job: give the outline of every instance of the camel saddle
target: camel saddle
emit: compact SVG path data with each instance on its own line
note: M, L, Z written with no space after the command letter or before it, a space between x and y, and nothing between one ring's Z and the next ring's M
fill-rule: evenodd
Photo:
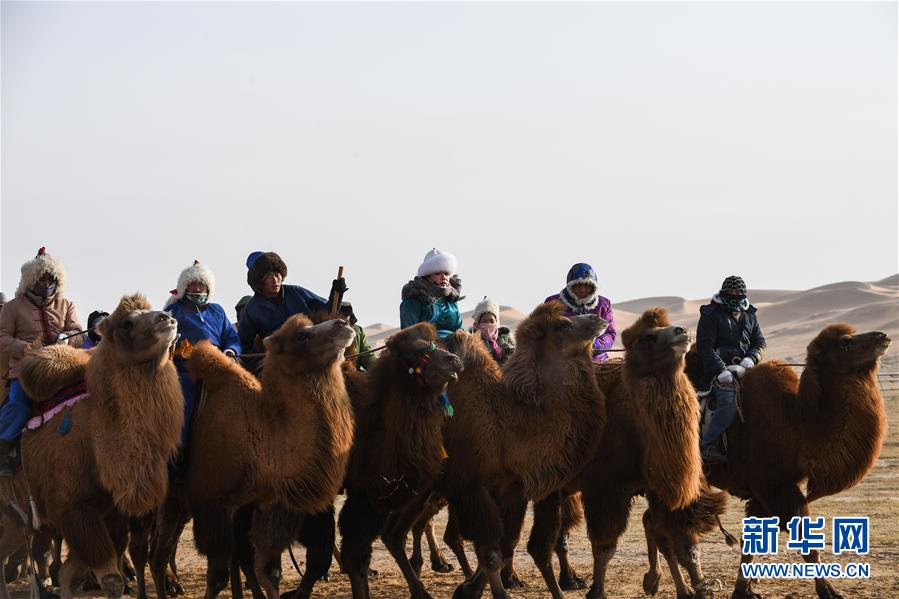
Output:
M26 423L26 430L35 430L50 420L59 413L71 407L89 395L85 382L83 381L62 389L52 398L32 403L31 417ZM70 427L70 416L66 414L59 430L60 434L66 434Z

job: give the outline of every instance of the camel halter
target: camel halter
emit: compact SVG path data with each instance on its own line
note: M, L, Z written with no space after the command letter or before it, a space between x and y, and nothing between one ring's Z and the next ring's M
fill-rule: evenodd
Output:
M425 349L417 365L409 368L407 372L411 375L421 375L424 369L429 362L431 354L436 351L437 347L435 343L432 341L427 349Z

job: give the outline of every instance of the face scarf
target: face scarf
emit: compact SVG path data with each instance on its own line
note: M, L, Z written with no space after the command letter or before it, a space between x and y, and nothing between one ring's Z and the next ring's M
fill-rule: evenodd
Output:
M503 356L504 352L497 342L498 336L499 322L495 322L491 324L484 323L480 323L476 326L482 336L490 345L495 356L500 360Z
M48 285L44 285L40 283L36 283L32 288L28 289L28 295L31 296L32 302L39 307L44 307L52 301L56 291L57 286L55 282L52 282Z
M748 299L746 295L734 296L730 296L719 293L717 297L720 303L732 312L739 312L748 309L749 305Z
M187 299L193 303L198 306L202 306L207 302L208 298L208 294L204 293L187 293L186 295Z

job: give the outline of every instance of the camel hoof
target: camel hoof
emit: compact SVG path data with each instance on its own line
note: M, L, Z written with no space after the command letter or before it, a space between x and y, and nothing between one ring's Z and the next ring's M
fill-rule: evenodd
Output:
M588 586L586 581L578 576L576 572L571 569L568 573L560 573L558 581L560 589L564 591L582 590L587 588Z
M479 599L483 593L482 589L473 588L472 586L467 586L465 582L457 586L452 596L452 599Z
M512 590L525 588L526 584L519 578L517 574L513 572L512 574L507 576L501 574L501 578L503 586L506 589Z
M100 582L100 586L103 592L106 596L111 598L116 597L120 597L123 595L125 588L125 578L118 574L109 574L104 576Z
M432 571L439 573L448 573L454 571L454 566L446 561L445 559L439 557L431 561L431 567Z
M492 599L511 599L511 597L507 592L503 591L498 592L492 591Z
M710 589L705 589L700 591L695 591L693 595L688 596L688 599L714 599L714 592Z
M735 589L731 595L731 599L762 599L761 595L752 591L751 589L743 590L739 590Z
M421 573L423 565L423 560L419 557L413 556L409 561L410 565L418 578L421 578Z
M643 580L643 589L645 594L650 595L655 595L658 591L661 575L658 571L652 570L645 573Z
M828 585L828 586L817 592L819 599L844 599L844 597L837 592L834 588Z
M586 599L608 599L603 587L598 587L594 584L590 588L586 596Z

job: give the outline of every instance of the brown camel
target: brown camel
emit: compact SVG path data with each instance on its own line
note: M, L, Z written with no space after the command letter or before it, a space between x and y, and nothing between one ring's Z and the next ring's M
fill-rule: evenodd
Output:
M596 314L567 318L560 303L539 305L516 329L518 348L501 371L478 338L458 331L447 340L448 347L462 357L466 369L459 381L450 386L450 397L457 411L446 427L445 436L449 456L444 487L461 536L473 541L478 562L477 572L456 590L455 597L478 597L488 582L494 597L506 597L500 572L510 558L519 534L528 500L540 500L566 486L585 464L585 457L593 454L605 422L605 399L596 382L590 348L592 341L608 324Z
M437 337L434 327L426 323L420 323L401 331L387 341L387 349L368 372L351 376L351 393L358 423L358 429L346 478L346 501L338 518L342 539L340 556L343 569L350 576L354 599L369 598L368 577L372 543L379 535L402 571L414 599L430 597L410 564L405 552L405 538L417 518L439 475L445 456L441 428L445 417L445 407L441 399L449 381L456 380L462 365L458 357L436 345Z
M328 510L341 486L352 443L354 426L352 410L341 370L344 348L353 340L354 330L340 319L313 325L305 316L295 315L264 341L267 351L260 381L209 343L196 344L189 362L189 371L204 385L206 397L199 406L188 447L186 485L187 504L193 516L197 549L208 558L206 598L215 597L228 583L234 545L234 516L240 507L255 504L263 510L279 503L304 514ZM267 571L257 559L256 574L268 598L278 597L278 572ZM152 569L158 595L163 596L165 567L171 549L165 549L154 555ZM158 535L159 546L170 548L177 540L177 518L164 518L168 525Z
M676 516L659 513L654 522L669 539L690 573L692 583L699 596L707 596L696 546L698 535L709 530L707 522L724 511L726 496L703 487L702 467L698 447L698 404L695 392L684 372L684 356L690 344L685 328L671 326L664 309L650 309L621 335L627 353L623 362L597 366L599 383L606 396L606 425L599 444L576 479L561 493L550 496L534 505L534 523L527 549L534 558L554 598L563 596L553 574L551 552L560 537L559 501L568 493L581 491L594 560L593 582L587 596L593 598L605 597L606 570L620 536L625 531L634 495L645 493L659 512L681 511ZM717 510L707 515L704 508Z
M168 482L167 463L176 455L183 419L183 402L177 373L168 355L177 333L177 322L165 312L153 312L144 296L124 296L114 313L99 325L104 341L95 349L84 371L89 395L36 430L24 432L21 444L24 469L40 521L61 533L69 548L69 555L60 572L61 597L68 598L74 593L73 583L92 570L107 597L121 597L126 583L119 566L127 542L128 516L137 516L156 508L165 498ZM24 390L39 399L49 386L42 376L31 377L26 362L42 362L35 369L46 377L59 363L83 363L83 353L65 346L52 346L24 358L20 379Z
M791 367L780 361L763 362L749 371L741 381L742 415L727 432L728 463L710 467L709 482L747 501L746 514L751 517L779 516L782 530L793 516L809 516L809 503L820 498L836 494L857 484L873 466L882 446L886 423L883 400L876 378L880 358L890 345L890 339L882 332L857 333L847 324L835 324L827 327L808 345L805 370L799 378ZM759 598L740 570L732 596L738 599ZM819 598L834 599L840 597L829 580L817 578L814 585ZM813 550L802 559L814 563L819 561L818 552ZM807 491L804 496L799 484L807 480ZM752 560L751 554L741 557L743 564Z

